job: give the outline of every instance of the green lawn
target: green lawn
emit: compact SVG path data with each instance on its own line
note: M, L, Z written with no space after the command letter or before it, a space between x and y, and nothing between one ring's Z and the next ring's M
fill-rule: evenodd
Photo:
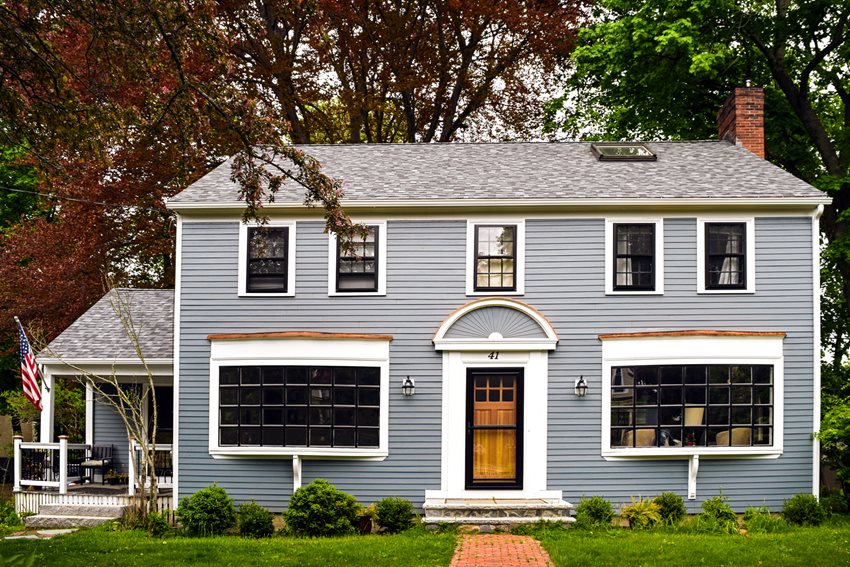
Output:
M100 529L92 529L43 541L27 540L0 541L0 565L8 565L7 560L16 555L19 559L11 565L27 565L34 554L33 566L60 565L64 567L133 566L147 567L181 565L230 566L241 567L258 565L334 567L338 565L389 566L447 566L452 556L456 538L454 534L431 534L419 529L395 536L358 536L329 539L298 539L279 537L263 540L251 540L232 537L199 538L167 537L161 540L149 538L146 533L131 531L113 532Z
M589 532L577 530L540 531L536 535L542 542L557 567L577 565L604 565L630 566L653 565L709 565L713 567L761 565L768 567L797 565L809 567L850 565L850 520L839 518L817 528L793 528L787 532L770 534L753 534L744 536L700 535L669 531L632 532L624 529L605 532Z
M22 540L0 541L0 565L58 565L71 567L189 565L222 566L269 565L317 567L352 566L448 566L457 537L452 533L434 534L417 529L396 536L360 536L311 540L280 537L256 541L236 537L198 538L171 536L161 540L149 538L144 532L93 529L41 541ZM831 521L818 528L794 528L784 533L723 536L690 534L669 530L634 532L625 529L591 532L576 530L534 530L557 566L708 565L713 567L759 565L770 567L801 565L808 567L850 565L850 517Z

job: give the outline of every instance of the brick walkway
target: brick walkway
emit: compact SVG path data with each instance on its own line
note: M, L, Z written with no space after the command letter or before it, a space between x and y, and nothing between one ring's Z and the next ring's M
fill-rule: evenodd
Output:
M529 536L507 535L464 535L458 545L450 567L548 567L552 565L551 561L539 542Z

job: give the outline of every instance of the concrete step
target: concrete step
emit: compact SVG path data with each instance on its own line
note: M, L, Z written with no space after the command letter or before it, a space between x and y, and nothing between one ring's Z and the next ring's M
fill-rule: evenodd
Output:
M430 516L426 515L422 521L425 526L443 524L476 525L507 525L532 524L541 521L547 521L568 524L575 522L575 518L571 517L535 516L511 517L467 517L445 516Z
M553 518L570 517L574 506L568 502L562 500L530 499L428 499L423 506L427 516L454 517L462 518L467 517L497 518L531 517Z
M116 520L117 518L86 516L70 516L66 515L60 516L53 516L39 515L26 517L24 521L27 528L65 528L88 527L93 527Z
M76 516L99 517L114 519L123 517L127 510L127 506L105 505L54 505L41 505L39 508L39 515L54 516Z

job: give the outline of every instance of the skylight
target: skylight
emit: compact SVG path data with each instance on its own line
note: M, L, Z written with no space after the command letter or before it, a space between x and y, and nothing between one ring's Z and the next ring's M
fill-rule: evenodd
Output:
M613 142L615 143L595 143L591 144L591 149L600 161L654 161L658 158L645 144L637 143Z

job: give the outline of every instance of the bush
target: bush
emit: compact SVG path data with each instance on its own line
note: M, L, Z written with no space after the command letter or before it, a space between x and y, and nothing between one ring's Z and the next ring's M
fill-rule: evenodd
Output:
M221 534L235 525L236 521L236 513L232 501L227 495L225 490L214 484L213 485L198 491L190 497L185 497L181 500L175 514L185 529L191 534L204 536Z
M386 498L377 502L375 514L375 518L379 526L386 528L389 533L398 533L408 529L412 526L414 515L413 506L409 500L401 498Z
M764 507L749 507L745 512L743 518L745 527L749 533L772 533L784 531L788 529L788 524L784 519L773 516L768 508Z
M802 493L793 496L790 500L785 500L782 513L785 520L791 524L816 526L823 522L827 515L815 496L811 494Z
M293 535L310 537L346 535L356 532L354 527L360 507L355 498L351 495L337 489L325 480L317 478L313 483L300 488L295 492L290 500L289 507L283 515L288 529Z
M716 533L731 534L738 533L738 526L737 517L735 513L727 503L728 498L722 495L720 495L704 501L702 506L703 512L697 516L694 525L695 531L702 533Z
M586 499L582 498L576 509L576 527L587 528L602 527L609 528L614 515L612 504L607 500L600 496L594 496Z
M627 520L631 529L644 529L653 527L661 521L660 506L652 499L644 499L640 498L636 500L632 496L631 503L622 507L620 515Z
M161 513L154 512L149 514L147 518L147 530L150 536L155 537L161 537L170 531L171 527L165 515Z
M820 502L825 511L828 515L835 514L844 515L850 513L850 507L848 507L848 500L840 490L821 497Z
M271 537L274 533L273 518L273 514L254 501L240 505L238 513L238 526L239 534L244 537L259 538Z
M13 502L7 501L0 501L0 534L13 530L22 526L23 522L15 511Z
M686 513L686 508L682 497L673 492L665 492L653 499L659 507L659 512L662 522L666 525L677 525L684 517Z

